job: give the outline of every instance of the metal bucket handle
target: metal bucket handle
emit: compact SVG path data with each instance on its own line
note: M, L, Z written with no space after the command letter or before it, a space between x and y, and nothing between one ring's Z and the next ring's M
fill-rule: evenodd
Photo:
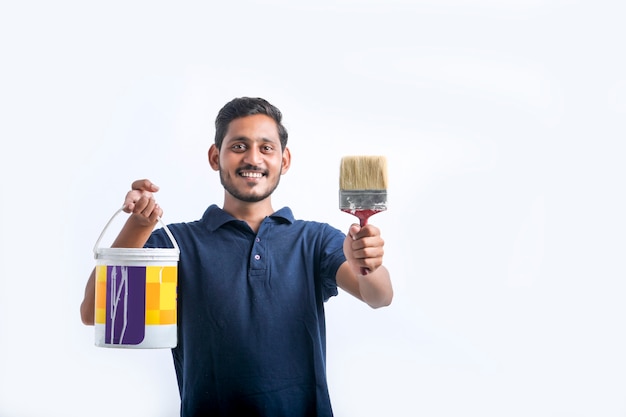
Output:
M111 223L118 214L123 211L123 207L116 211L106 224L95 244L93 249L95 257L97 256L97 252L100 242L104 235L107 229ZM163 228L173 244L175 250L180 254L180 250L176 241L166 224L162 221L161 217L158 217L158 220L161 224Z

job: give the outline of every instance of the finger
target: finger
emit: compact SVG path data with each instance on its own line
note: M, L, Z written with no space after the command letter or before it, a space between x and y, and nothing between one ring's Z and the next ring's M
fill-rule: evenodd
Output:
M376 237L380 236L380 230L374 226L369 224L362 227L356 224L353 224L350 229L349 233L351 237L355 240L364 238L369 237Z
M355 223L350 226L348 233L349 236L354 240L358 238L358 235L361 229L361 227L357 224Z
M380 230L375 226L371 224L367 224L366 226L362 227L360 231L359 232L359 237L364 237L371 236L369 237L379 236L380 234Z
M364 257L362 258L354 258L354 262L353 267L356 267L355 271L360 270L364 268L370 271L376 270L379 266L383 264L382 257Z
M141 200L143 204L144 199L147 200L147 205L146 203L144 209L139 212L144 216L148 218L152 215L154 211L156 206L156 202L154 198L141 197L143 198Z
M129 192L126 197L124 201L123 207L123 211L127 213L132 213L135 207L135 203L136 199L132 196L130 192Z
M132 211L134 208L134 203L125 201L122 207L122 210L126 213L132 213Z
M136 203L140 198L142 194L134 190L133 191L129 191L126 195L123 206L123 210L127 213L131 213L134 211Z
M352 253L355 259L378 258L382 257L384 254L384 248L382 245L368 246L364 246L358 245L356 248L354 244L352 248Z
M150 214L149 218L151 222L155 222L158 221L159 218L162 217L163 211L158 204L155 204L153 209L151 213Z
M360 267L364 267L370 270L374 270L378 268L383 262L383 252L381 251L376 253L371 253L365 252L362 257L355 258L357 261Z
M379 237L366 237L351 241L349 244L351 253L354 258L361 260L369 258L381 258L384 254L384 240Z
M137 180L132 183L131 188L133 190L156 192L160 189L159 188L158 186L147 179L140 179L142 180Z
M135 190L128 192L125 198L123 206L123 210L128 213L137 213L143 211L145 208L149 199L152 198L152 193L146 192L142 192Z
M142 194L134 203L134 207L131 213L140 214L146 217L149 217L156 203L155 199L153 198L151 194Z

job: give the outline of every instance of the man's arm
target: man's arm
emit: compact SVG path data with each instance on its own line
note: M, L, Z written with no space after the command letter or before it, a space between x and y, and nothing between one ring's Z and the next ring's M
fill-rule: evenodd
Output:
M140 248L144 246L163 212L154 199L153 194L159 188L148 180L139 180L132 183L132 189L127 194L124 203L123 210L131 214L113 243L111 247L132 248ZM86 325L94 325L95 299L95 269L93 269L85 287L84 297L80 307L80 313L82 322Z
M383 264L384 242L380 234L379 229L372 225L368 225L362 228L355 224L350 229L344 242L344 253L347 260L339 269L336 276L337 283L339 287L366 303L373 308L387 307L393 299L393 290L389 272ZM361 268L366 268L369 272L365 275L361 274Z

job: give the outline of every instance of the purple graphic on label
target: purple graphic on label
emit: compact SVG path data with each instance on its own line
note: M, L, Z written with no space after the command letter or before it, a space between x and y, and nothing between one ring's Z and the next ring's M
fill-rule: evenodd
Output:
M107 266L107 298L105 332L105 343L110 344L135 345L143 341L145 334L145 300L146 278L146 266Z

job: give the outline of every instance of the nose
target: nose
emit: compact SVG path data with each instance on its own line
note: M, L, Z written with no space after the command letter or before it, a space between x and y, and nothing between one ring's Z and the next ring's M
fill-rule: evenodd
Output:
M246 152L244 156L244 163L255 166L258 166L262 164L262 152L256 147L250 147Z

